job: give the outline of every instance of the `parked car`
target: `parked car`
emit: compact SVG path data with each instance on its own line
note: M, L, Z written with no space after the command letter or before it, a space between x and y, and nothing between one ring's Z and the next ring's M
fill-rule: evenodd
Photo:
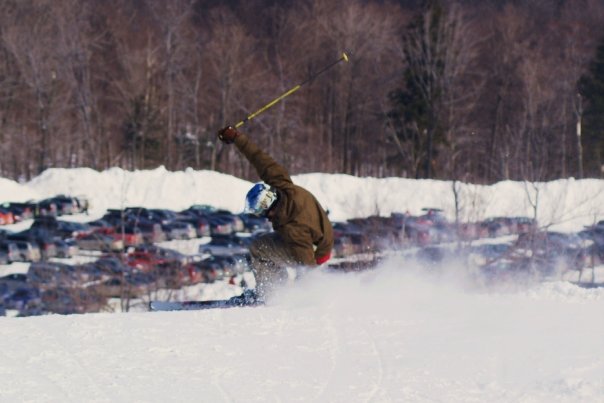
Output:
M28 287L27 278L25 274L20 273L18 274L11 274L0 278L0 296L9 294L20 288Z
M108 209L101 219L102 221L107 222L116 227L121 225L128 220L132 220L136 221L139 217L138 217L131 211L122 210L114 209Z
M108 209L102 219L103 221L107 221L117 228L118 228L125 223L137 224L138 222L149 221L160 224L162 223L158 215L154 213L151 209L140 207L129 207L122 209Z
M194 205L181 212L181 214L186 214L204 218L208 220L210 227L210 236L219 235L227 235L237 231L244 231L244 225L242 219L225 210L219 210L210 206L202 205Z
M37 288L25 285L14 290L6 294L2 299L1 304L7 309L13 309L25 313L37 312L41 305L40 293Z
M515 283L529 280L536 275L531 269L530 258L523 257L521 258L507 258L497 259L480 266L477 275L477 280L486 285L499 285L508 282L513 282Z
M1 251L0 252L0 265L5 265L10 263L8 256L5 252Z
M72 258L78 254L79 248L75 240L70 238L64 240L59 238L55 238L54 242L56 251L56 257L61 258Z
M142 244L144 240L142 232L139 228L128 225L123 227L124 228L119 228L109 235L110 235L116 239L122 241L125 247L132 246L136 246Z
M489 236L488 228L484 227L481 222L470 222L468 223L459 223L457 226L457 234L460 240L468 241L485 238Z
M95 261L90 263L91 264L96 266L104 276L111 277L120 277L131 272L132 272L132 268L125 263L125 256L123 259L119 257L110 255L106 255L101 257Z
M604 226L599 224L597 226L591 227L579 232L578 235L583 239L592 242L592 246L588 249L593 258L599 262L604 262Z
M53 197L46 199L40 202L49 203L55 203L57 210L57 215L70 215L75 214L81 212L80 208L80 204L76 198L70 196L62 195L58 195Z
M97 233L81 236L76 238L76 241L79 248L85 250L94 250L106 252L115 252L120 251L124 249L124 244L123 240L114 238L113 236Z
M54 242L54 236L44 229L36 228L30 228L30 229L17 233L8 234L7 239L14 241L26 241L31 243L37 245L40 251L42 261L56 256L56 248Z
M15 245L19 248L19 252L21 257L21 261L28 262L36 262L41 260L41 253L39 247L35 244L28 241L20 240L14 240Z
M21 221L33 218L34 208L30 203L8 202L0 204L0 208L4 209L12 213L14 222L21 222Z
M71 265L57 262L35 262L30 265L27 274L29 283L39 289L43 290L59 286L70 287L74 287L80 285L82 281L77 275L75 267Z
M43 292L41 296L42 303L45 311L58 314L76 314L98 312L102 311L107 305L107 298L99 293L92 287L84 289L80 288L60 288L49 289Z
M159 221L163 225L171 222L176 221L178 216L176 212L168 209L148 209L149 213L152 218Z
M155 269L164 268L171 266L179 266L181 263L163 255L159 254L154 251L144 250L136 250L136 249L127 255L126 265L141 271L148 272L154 271Z
M260 231L268 231L272 230L272 226L270 222L267 218L263 217L259 217L251 214L239 214L239 217L242 221L244 227L243 231L252 233Z
M468 253L468 259L472 264L477 265L484 265L492 262L496 260L503 259L511 253L511 245L504 243L497 243L495 244L486 244L476 245L469 248Z
M421 208L424 213L420 218L424 219L429 220L433 223L445 223L447 222L446 218L443 213L443 210L439 208L434 208L429 207L425 208Z
M196 236L201 238L202 237L211 235L210 224L208 218L203 216L198 216L194 214L189 212L179 213L177 221L190 223L195 228L196 232Z
M7 275L0 277L0 282L13 282L16 284L23 284L27 283L27 275L23 273L12 273Z
M232 255L214 255L209 257L204 260L211 261L215 262L219 264L225 277L229 277L243 273L249 269L248 258L248 254L236 254Z
M138 274L121 277L114 277L92 287L97 293L107 298L138 298L148 293L152 290L156 288L156 280L153 276L142 273L136 273Z
M197 233L193 225L187 222L177 221L173 221L165 224L162 224L162 228L166 235L168 240L175 240L192 239L196 237Z
M217 211L218 210L214 207L209 205L193 205L188 208L189 209L184 210L184 212L189 212L196 215L201 216L207 216Z
M101 270L96 264L90 263L78 264L73 266L73 277L77 286L87 287L95 283L109 279L111 276Z
M144 242L150 243L154 243L161 242L166 240L166 235L162 228L161 224L152 221L147 219L140 219L138 220L131 220L126 222L126 226L140 230ZM119 231L120 227L117 227Z
M522 256L529 257L533 263L540 262L545 266L550 266L552 271L557 269L551 265L554 265L564 270L578 270L587 266L589 255L586 245L581 238L577 234L548 231L539 231L520 234L514 246L514 252Z
M58 216L58 209L57 204L53 201L49 199L38 201L29 201L34 207L34 217L43 216Z
M518 216L516 217L508 217L511 222L513 227L513 232L518 234L523 233L536 232L538 228L538 225L536 220L532 218L526 217Z
M221 217L217 216L208 216L208 220L210 225L210 230L211 236L230 235L234 233L235 231L231 222Z
M14 214L11 211L4 208L0 207L0 225L7 225L14 224L15 222Z
M425 266L434 267L434 264L439 263L448 258L452 256L452 251L444 247L436 245L429 245L418 249L415 255L417 261Z
M62 238L71 238L90 234L95 230L87 224L60 220L53 216L44 216L40 217L36 217L30 229L45 230L50 235L55 236L59 236Z
M487 231L489 237L497 237L511 234L516 232L516 224L510 218L504 217L493 217L485 220L481 223L482 227Z
M235 236L213 236L210 242L199 246L199 252L204 254L219 255L225 255L244 254L249 252L249 247L250 237L247 238Z
M92 221L86 222L87 226L93 231L91 232L97 232L106 233L111 232L115 230L115 226L111 223L108 221L102 219L98 219Z
M234 232L245 232L245 226L243 221L241 217L226 210L215 210L210 216L220 218L231 224Z
M191 283L196 283L200 282L207 283L212 283L224 279L224 272L220 263L210 259L204 259L204 260L192 262L185 266L185 270L187 270Z
M16 262L21 260L21 254L15 242L8 240L0 240L0 252L6 256L8 263Z
M409 217L407 221L404 229L406 238L410 240L411 242L420 246L424 246L429 244L433 242L432 237L432 222L428 220L415 217Z
M66 238L74 238L83 235L87 235L93 233L94 229L89 226L86 223L72 222L57 220L58 225L56 231L61 237Z
M334 239L333 256L335 258L339 258L348 257L356 253L355 247L350 237L346 236L339 236Z
M188 256L182 253L172 249L150 244L145 244L139 246L134 249L134 252L138 252L149 253L160 257L166 261L176 262L183 265L189 263L192 259Z

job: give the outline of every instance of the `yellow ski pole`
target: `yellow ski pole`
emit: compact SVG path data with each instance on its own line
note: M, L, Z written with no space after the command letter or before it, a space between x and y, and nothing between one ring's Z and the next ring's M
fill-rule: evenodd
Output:
M295 86L277 98L273 100L264 106L253 113L249 115L244 119L235 125L235 128L238 128L248 121L265 111L279 102L283 99L292 94L302 87L302 86L311 81L324 72L337 64L342 61L348 62L349 59L346 53L342 53L342 56L337 60L328 65L319 71L308 78L303 82Z

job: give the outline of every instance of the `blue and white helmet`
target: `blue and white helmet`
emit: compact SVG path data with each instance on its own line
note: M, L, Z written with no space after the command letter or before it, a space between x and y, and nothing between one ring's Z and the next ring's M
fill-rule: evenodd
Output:
M246 195L244 213L260 216L264 215L277 200L277 193L275 189L264 183L256 183Z

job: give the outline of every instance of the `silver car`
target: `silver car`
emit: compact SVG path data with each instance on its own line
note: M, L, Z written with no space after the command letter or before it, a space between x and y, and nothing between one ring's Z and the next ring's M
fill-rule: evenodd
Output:
M249 237L227 236L214 236L209 243L205 244L199 246L199 252L203 254L220 255L236 255L248 253L249 249L248 245L251 238Z

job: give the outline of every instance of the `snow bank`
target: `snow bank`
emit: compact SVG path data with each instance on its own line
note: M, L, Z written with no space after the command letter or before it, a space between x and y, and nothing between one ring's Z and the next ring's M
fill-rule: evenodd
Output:
M293 176L294 182L310 190L330 212L332 219L337 221L373 215L389 215L394 212L407 212L420 215L424 207L441 208L449 219L455 219L455 186L458 199L459 216L462 221L475 221L494 216L536 216L540 224L558 230L575 231L604 218L604 181L592 179L579 180L565 179L544 183L535 183L506 181L487 186L431 180L418 180L399 178L361 178L348 175L315 173ZM0 201L20 201L48 197L61 193L87 197L92 202L92 213L100 214L108 208L121 208L125 206L182 209L194 204L207 204L237 212L242 210L244 197L251 185L249 181L212 171L189 170L173 172L161 167L151 170L129 171L115 168L100 172L85 168L71 169L49 169L29 182L21 184L0 178Z

